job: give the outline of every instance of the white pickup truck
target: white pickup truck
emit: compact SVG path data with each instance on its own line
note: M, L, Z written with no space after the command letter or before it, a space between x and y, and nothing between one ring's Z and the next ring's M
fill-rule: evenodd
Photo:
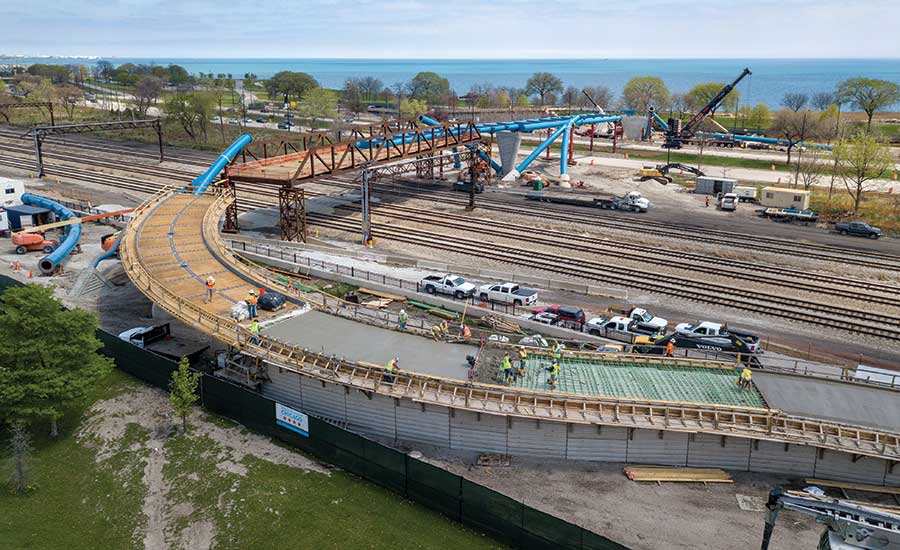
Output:
M422 288L426 293L433 294L439 293L444 294L451 295L458 299L462 299L474 295L476 290L475 285L467 282L461 277L453 274L448 274L444 275L429 275L422 279L420 283Z
M664 332L667 328L668 324L667 320L656 316L642 308L634 307L629 313L629 318L637 323L638 328L642 329L649 330L655 333Z
M538 299L538 295L537 291L521 288L518 284L507 282L508 283L482 285L479 289L478 295L482 301L489 301L509 304L517 306L529 306L535 304Z

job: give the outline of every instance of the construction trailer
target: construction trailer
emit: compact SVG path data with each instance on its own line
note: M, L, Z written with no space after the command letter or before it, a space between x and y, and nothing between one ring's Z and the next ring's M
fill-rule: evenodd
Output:
M720 193L724 194L729 193L733 193L734 189L737 185L737 180L729 178L708 176L697 176L694 194L709 195L716 195Z
M811 192L806 190L789 189L776 187L764 187L761 192L759 201L762 206L766 207L805 210L809 210Z

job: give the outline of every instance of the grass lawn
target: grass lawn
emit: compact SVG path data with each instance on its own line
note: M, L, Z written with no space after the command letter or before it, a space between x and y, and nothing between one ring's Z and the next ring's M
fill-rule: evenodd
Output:
M0 549L50 549L144 548L143 536L149 520L142 510L148 496L144 468L153 453L163 453L166 461L161 471L165 489L166 541L171 548L194 546L191 538L203 524L212 532L212 547L226 549L283 548L459 549L501 548L499 544L377 486L338 470L324 473L271 462L251 453L237 456L231 443L251 434L230 420L200 412L196 417L229 437L214 439L197 429L163 438L164 443L154 443L143 419L132 423L134 411L106 416L106 423L125 422L118 437L105 443L90 436L75 437L82 425L96 426L100 416L83 415L86 407L67 416L61 426L61 437L53 442L42 434L35 436L31 478L32 490L24 497L14 496L5 483L0 498ZM107 400L125 394L154 392L155 403L164 405L166 396L117 371L97 386L90 401ZM155 408L139 414L159 417Z

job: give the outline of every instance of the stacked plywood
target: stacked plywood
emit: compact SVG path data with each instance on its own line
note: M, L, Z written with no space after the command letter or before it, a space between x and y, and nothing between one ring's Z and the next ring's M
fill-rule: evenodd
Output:
M721 469L707 468L690 468L659 466L625 466L624 471L626 476L633 481L668 482L693 482L716 483L733 483L731 475Z

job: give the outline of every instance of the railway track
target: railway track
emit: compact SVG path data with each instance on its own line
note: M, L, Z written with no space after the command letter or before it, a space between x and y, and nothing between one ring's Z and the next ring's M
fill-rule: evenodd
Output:
M780 315L818 325L894 340L900 340L900 318L811 301L784 297L778 294L737 290L731 287L680 277L618 267L612 268L599 262L534 251L515 246L492 243L456 236L448 238L429 231L397 227L391 224L377 223L373 227L382 238L450 251L462 251L472 256L504 261L516 265L536 267L557 273L579 276L588 280L634 288L639 280L639 288L661 294L769 315ZM151 193L163 185L136 179L97 174L67 167L47 165L48 174L143 193ZM358 223L339 216L310 213L310 218L320 226L354 233L358 231ZM458 216L435 213L430 222L445 228L472 230L471 220ZM271 207L276 203L274 191L265 190L256 194L266 199L242 197L239 207L244 211L262 207ZM378 206L375 215L409 219L416 210L409 207ZM31 168L31 162L2 157L0 164L26 170ZM508 234L510 238L522 239L522 234ZM559 241L541 241L559 247ZM459 219L466 219L470 224L462 226ZM504 224L503 230L508 231L513 224Z

